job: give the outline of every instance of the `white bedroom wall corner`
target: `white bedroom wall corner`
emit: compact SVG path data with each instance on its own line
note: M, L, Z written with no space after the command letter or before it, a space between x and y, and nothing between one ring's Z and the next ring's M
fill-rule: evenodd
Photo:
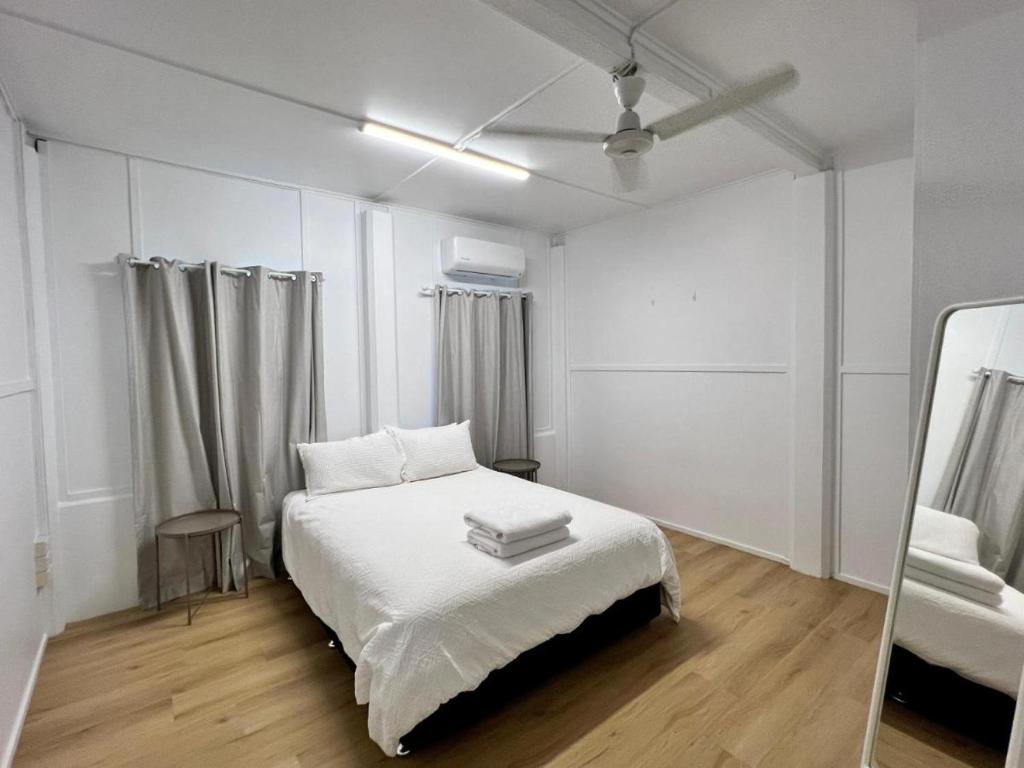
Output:
M394 236L391 213L387 210L374 207L362 211L362 241L365 307L365 331L368 431L373 431L389 424L397 424L399 420L399 408Z
M793 179L793 296L790 392L792 415L791 450L791 567L799 572L826 578L831 572L834 392L835 386L835 342L836 204L835 176L831 171Z
M56 426L53 413L54 375L49 306L49 292L50 280L46 264L45 237L45 210L42 179L45 142L33 142L25 135L22 145L22 162L24 187L27 266L31 290L30 305L32 310L35 380L37 393L35 408L37 423L36 461L41 502L38 510L37 535L46 540L50 562L48 582L43 591L45 605L42 610L42 619L50 637L59 634L66 627L59 589L62 577L63 560L55 555L60 551L60 530L57 508L59 496Z
M13 112L0 111L0 265L6 278L0 292L0 320L5 332L0 348L0 431L6 439L0 446L0 522L5 533L0 542L0 582L5 587L0 595L0 646L4 655L0 670L0 767L11 765L28 707L45 642L51 591L37 588L34 567L34 540L47 523L42 505L44 480L39 460L42 437L39 422L33 315L34 296L30 258L23 153L24 129Z
M906 484L909 454L909 400L910 308L913 243L913 159L904 158L842 171L839 175L840 220L838 294L836 445L837 452L833 575L840 580L884 593L889 585Z

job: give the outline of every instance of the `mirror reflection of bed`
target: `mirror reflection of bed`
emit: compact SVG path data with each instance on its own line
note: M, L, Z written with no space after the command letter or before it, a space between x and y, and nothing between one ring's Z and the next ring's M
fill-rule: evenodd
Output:
M879 768L904 768L910 766L1004 766L1024 664L1024 305L964 309L951 315L943 337L917 495L892 631L893 641L873 765Z

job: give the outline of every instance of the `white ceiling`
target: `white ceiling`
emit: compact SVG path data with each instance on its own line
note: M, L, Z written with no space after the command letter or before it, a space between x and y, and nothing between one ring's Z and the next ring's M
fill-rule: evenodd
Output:
M308 0L300 4L265 0L0 0L0 72L16 108L33 132L125 152L324 189L554 233L772 169L804 173L809 169L760 133L733 120L722 120L656 147L649 158L653 184L643 192L616 195L601 148L482 138L471 147L527 166L536 172L525 184L495 178L358 134L355 121L367 117L449 141L467 137L491 121L612 131L617 110L607 73L476 0ZM727 83L786 59L802 73L801 87L772 106L807 136L828 149L911 128L913 107L914 5L910 0L682 0L645 30ZM638 109L646 122L694 101L691 95L664 86L645 96ZM609 6L634 21L662 0L610 0Z

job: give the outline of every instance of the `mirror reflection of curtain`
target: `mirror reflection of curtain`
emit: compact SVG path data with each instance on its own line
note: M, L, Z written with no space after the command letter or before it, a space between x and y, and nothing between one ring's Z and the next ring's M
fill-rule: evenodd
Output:
M532 301L530 295L515 291L500 297L495 291L482 294L451 292L439 287L436 294L437 342L437 367L436 400L438 425L470 419L471 435L477 462L490 468L495 460L506 458L533 458L532 393L530 383L530 332Z
M1024 589L1024 427L1024 385L1011 378L1006 371L992 370L978 376L944 474L939 484L934 504L936 508L973 520L982 531L981 563L1019 590Z
M179 269L175 263L154 258L159 267L122 265L128 345L134 456L135 509L140 599L145 606L155 603L154 527L168 518L199 509L230 508L242 513L246 544L255 575L274 575L279 506L286 492L303 487L303 475L293 443L325 439L321 282L306 272L294 272L296 279L271 279L263 267L246 267L251 276L224 273L214 262L197 269ZM185 593L182 549L172 543L161 546L163 598L168 599ZM194 588L208 586L217 568L206 540L198 540L189 566ZM242 570L237 535L229 544L229 573L237 584Z

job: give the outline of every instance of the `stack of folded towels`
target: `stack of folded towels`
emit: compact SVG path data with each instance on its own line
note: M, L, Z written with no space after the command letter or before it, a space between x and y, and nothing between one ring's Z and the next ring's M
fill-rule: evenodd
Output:
M906 577L986 605L997 606L1002 602L1002 593L1005 583L1001 577L979 564L979 531L975 523L965 518L919 505L915 510L904 573Z
M553 544L569 537L570 533L568 526L572 519L571 514L566 510L557 511L539 504L517 503L519 504L471 512L464 515L464 520L469 527L467 541L481 551L499 558L513 557L535 549Z

